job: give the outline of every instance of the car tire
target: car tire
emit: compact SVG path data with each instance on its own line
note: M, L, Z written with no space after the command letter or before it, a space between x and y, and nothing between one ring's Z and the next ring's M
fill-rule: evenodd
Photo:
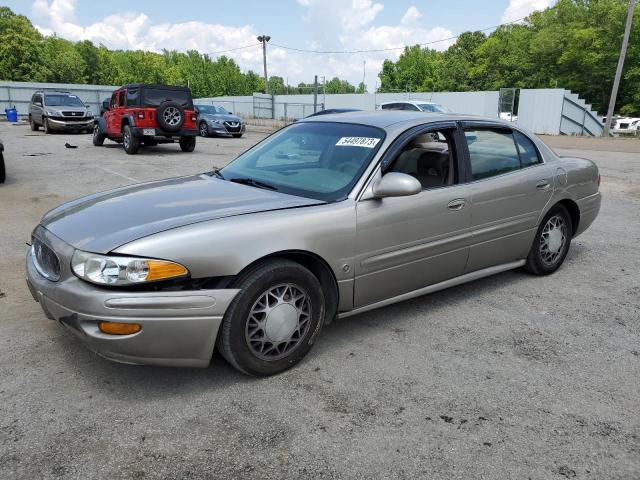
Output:
M196 137L181 137L179 141L179 143L180 147L183 152L193 152L195 148L196 144Z
M104 142L106 138L106 135L100 131L100 128L98 124L94 125L92 141L94 146L103 146Z
M31 116L29 116L29 122L31 131L38 131L39 129L39 127L35 122Z
M49 134L53 133L51 129L50 128L48 118L44 117L43 120L43 129L45 134Z
M201 122L199 126L199 132L200 136L204 137L208 137L210 133L209 132L208 126L206 122Z
M4 158L2 153L0 153L0 183L4 183L6 179L6 172L5 167Z
M309 352L322 327L325 311L325 301L320 282L310 271L301 265L285 259L274 258L256 265L240 276L233 285L240 290L226 310L217 339L218 348L223 357L235 368L246 374L254 376L268 376L282 372L295 365Z
M130 126L125 124L123 131L123 135L122 139L123 147L127 154L137 154L139 150L140 146L140 139L134 136Z
M243 134L233 134L233 137L237 138L241 138Z
M160 104L157 108L155 113L156 121L161 128L167 132L176 132L180 130L184 124L185 120L185 112L183 107L179 103L171 101L167 101Z
M524 268L529 272L535 275L547 275L556 271L562 264L569 250L573 232L571 216L567 210L563 205L557 204L546 214L541 223L536 234Z

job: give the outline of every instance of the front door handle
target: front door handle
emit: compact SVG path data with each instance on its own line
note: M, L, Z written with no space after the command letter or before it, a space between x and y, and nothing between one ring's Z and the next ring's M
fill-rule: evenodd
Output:
M549 188L551 184L550 183L548 180L542 180L537 183L536 186L537 189L545 189Z
M449 202L447 206L448 210L453 210L455 211L462 210L466 204L466 200L462 198L458 199L455 199Z

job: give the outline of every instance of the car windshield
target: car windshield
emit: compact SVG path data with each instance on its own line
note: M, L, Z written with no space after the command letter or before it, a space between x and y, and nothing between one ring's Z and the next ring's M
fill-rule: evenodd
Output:
M425 104L417 104L418 108L424 112L446 113L448 113L448 110L442 106L437 104L423 103Z
M143 88L143 104L146 106L156 107L165 102L166 101L171 101L176 102L184 108L192 108L192 100L190 92L187 90L179 90L156 88Z
M64 106L83 107L85 106L82 101L78 97L74 95L64 94L48 94L44 96L46 106Z
M294 124L277 132L241 155L219 172L224 179L252 185L256 187L273 189L285 193L330 202L341 200L346 197L380 147L385 135L383 130L368 126L344 123L320 122L304 122Z
M196 105L199 114L226 114L228 113L224 108L213 105Z

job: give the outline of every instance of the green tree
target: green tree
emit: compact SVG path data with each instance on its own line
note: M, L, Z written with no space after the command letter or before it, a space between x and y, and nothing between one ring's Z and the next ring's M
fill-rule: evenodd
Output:
M325 89L325 93L334 94L355 93L356 90L354 86L347 81L339 79L337 76L326 82Z
M270 76L268 80L268 88L269 94L286 94L286 86L282 77L278 76Z
M46 71L46 81L57 83L87 83L84 74L86 70L86 65L82 57L75 48L73 43L55 36L44 37L42 48L41 61Z

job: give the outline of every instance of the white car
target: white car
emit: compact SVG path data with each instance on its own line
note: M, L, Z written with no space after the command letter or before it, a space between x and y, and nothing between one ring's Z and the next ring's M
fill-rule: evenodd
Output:
M640 129L640 118L636 117L624 117L617 119L614 127L613 128L613 133L627 133L636 134Z
M385 102L380 105L379 109L384 110L394 110L417 111L432 113L452 113L447 108L437 103L432 102L415 100L416 101L401 101Z

